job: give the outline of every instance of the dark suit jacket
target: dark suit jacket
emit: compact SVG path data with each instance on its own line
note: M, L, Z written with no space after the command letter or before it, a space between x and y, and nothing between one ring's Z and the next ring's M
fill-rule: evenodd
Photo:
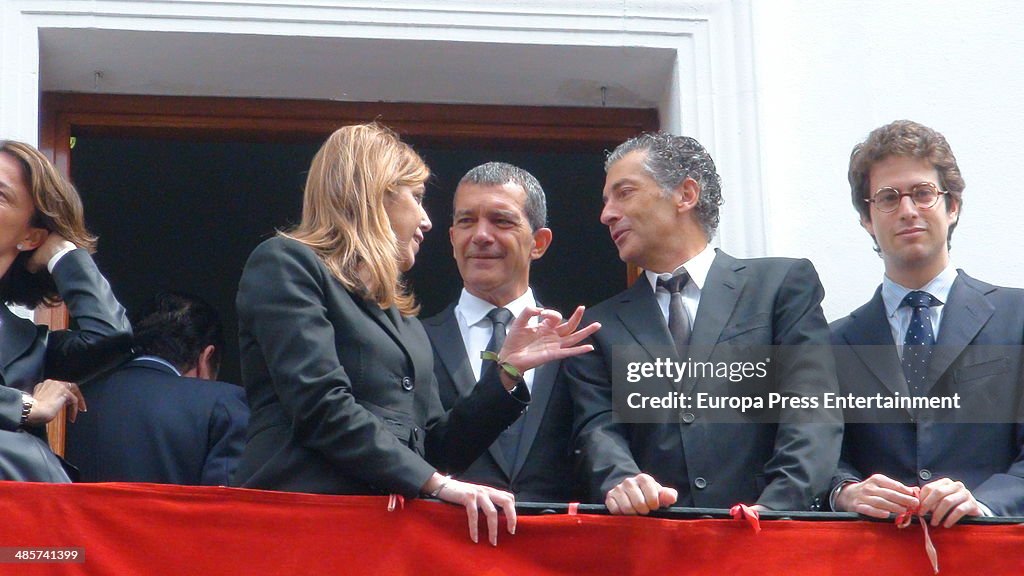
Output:
M947 396L957 393L963 398L960 410L925 409L920 411L892 409L846 410L847 422L841 462L832 485L848 480L861 480L874 473L884 474L910 486L945 477L963 481L976 498L998 515L1024 516L1024 426L1021 419L1024 390L1021 366L1024 341L1024 291L998 287L976 280L960 271L943 310L935 351L929 365L929 396ZM893 396L897 391L904 397L909 395L879 289L868 303L832 325L841 390L844 394Z
M644 471L665 485L680 489L678 505L723 508L741 502L758 503L773 509L798 510L812 508L816 496L829 482L832 466L838 459L842 427L837 414L823 409L783 410L773 422L727 423L708 421L710 414L693 407L672 424L628 424L612 422L612 348L638 344L646 355L636 360L650 362L672 347L671 336L650 284L642 277L631 288L589 310L584 322L601 321L602 328L593 338L595 352L564 361L563 372L574 398L576 443L584 472L590 474L591 499L602 503L606 493L624 479ZM704 286L691 336L689 357L695 362L759 361L757 354L772 354L769 375L760 383L742 381L735 389L740 392L743 386L767 386L759 391L810 397L836 391L834 364L828 348L828 328L819 305L824 293L812 264L805 260L770 258L739 260L718 251ZM692 395L702 392L723 393L712 380L683 379L681 392Z
M68 429L65 458L80 469L81 481L94 482L125 481L196 485L227 485L243 449L249 414L242 387L226 383L178 376L170 367L151 360L136 359L110 373L92 381L83 390L89 409Z
M446 414L439 400L430 344L419 320L401 316L395 308L385 310L345 289L310 248L293 240L275 237L259 245L250 257L241 279L237 301L242 372L251 411L248 439L235 480L246 487L317 493L356 494L397 493L414 497L436 468L451 472L464 470L523 410L529 394L516 398L506 392L495 369L488 370L474 394Z
M459 476L461 480L493 486L513 492L519 501L542 502L565 502L575 499L571 452L569 446L572 422L572 406L567 387L554 385L560 362L553 362L535 368L530 406L523 417L520 445L515 462L508 462L496 441ZM434 348L434 369L438 382L442 405L448 410L462 397L470 395L476 384L455 314L455 303L439 314L424 320L423 324Z
M131 352L131 328L124 310L114 297L107 282L99 272L87 251L79 249L65 254L53 269L52 277L78 329L51 332L45 327L16 316L5 306L0 305L0 435L23 434L18 432L23 404L21 391L31 393L35 385L47 378L78 382L124 359ZM43 444L26 442L27 438L8 436L0 444L0 479L35 480L51 480L53 476L47 469L52 469L56 459ZM45 427L30 430L38 438L45 439ZM36 444L43 445L44 453L40 453ZM44 476L36 477L32 471L37 470Z

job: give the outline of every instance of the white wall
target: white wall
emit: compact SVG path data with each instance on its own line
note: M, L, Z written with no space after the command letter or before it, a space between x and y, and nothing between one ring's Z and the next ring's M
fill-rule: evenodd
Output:
M205 96L237 96L372 101L405 101L601 107L604 86L609 107L659 107L663 129L698 137L712 153L725 180L743 195L725 207L718 242L737 256L765 253L764 207L761 192L750 10L751 0L376 0L297 1L293 0L0 0L0 134L36 142L40 90Z
M947 134L967 180L963 218L954 238L954 262L980 278L1009 285L1024 285L1014 226L1024 198L1015 188L1014 137L1024 131L1024 113L1014 105L1024 86L1024 4L1009 0L580 0L562 2L539 0L439 0L303 2L299 0L0 0L0 135L36 141L39 89L259 96L212 65L241 69L268 61L250 54L320 54L308 65L314 78L345 79L344 59L323 57L324 50L345 48L349 58L370 41L385 46L398 62L409 57L400 49L441 42L448 58L432 59L430 74L417 76L416 91L435 101L467 101L462 79L467 49L498 77L476 75L474 102L524 98L506 87L513 82L550 87L528 95L551 94L552 102L526 100L507 103L599 106L597 86L610 85L611 105L637 105L626 97L642 76L649 104L660 108L663 127L698 137L714 155L724 179L726 199L719 243L738 256L783 255L810 257L817 266L827 291L826 314L834 319L869 298L883 270L849 203L845 172L850 148L873 128L897 118L913 118ZM279 65L253 73L268 96L289 97L295 67ZM162 52L194 44L216 46L217 58L181 57L182 66L170 66ZM410 78L405 73L373 74L381 68L371 58L359 68L361 82ZM110 50L120 40L139 33L151 35L154 48L135 41L127 59ZM381 100L406 100L402 82L383 82L372 91ZM344 86L324 85L325 97L346 97ZM204 82L173 82L167 77L178 70ZM602 62L598 67L571 64L586 53ZM637 64L666 54L675 55L654 66ZM103 83L93 83L92 70L108 70ZM421 86L425 78L439 79L434 86Z
M882 264L871 248L871 240L859 225L850 201L846 173L850 151L870 130L896 119L909 118L939 130L948 138L967 183L961 220L953 238L953 264L988 282L1024 287L1024 257L1020 250L1020 222L1024 207L1024 196L1016 164L1024 130L1024 108L1019 104L1024 91L1024 3L1008 0L867 0L822 2L818 0L754 0L752 17L758 88L761 162L768 217L768 251L773 254L808 257L816 264L827 292L825 308L830 320L843 315L869 298L882 276Z

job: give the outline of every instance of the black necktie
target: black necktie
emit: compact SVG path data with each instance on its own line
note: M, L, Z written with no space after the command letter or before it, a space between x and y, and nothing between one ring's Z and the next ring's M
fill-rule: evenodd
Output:
M487 318L491 320L493 327L492 335L486 349L488 351L498 353L501 349L507 336L507 326L513 319L513 314L505 307L491 309L487 314Z
M686 359L686 350L691 336L691 324L683 303L682 291L689 281L689 276L684 270L683 272L667 280L658 279L657 285L667 290L670 295L668 322L668 327L671 334L680 359Z
M486 316L491 320L493 327L492 336L485 350L496 353L500 351L506 338L507 325L514 319L513 315L507 308L493 308ZM500 449L503 453L510 471L514 465L518 454L518 447L521 433L523 418L521 417L498 436L497 442Z
M910 291L900 304L912 308L911 320L904 339L902 365L910 393L915 396L924 395L927 379L929 362L935 341L931 320L930 307L941 304L941 302L929 293L922 291Z

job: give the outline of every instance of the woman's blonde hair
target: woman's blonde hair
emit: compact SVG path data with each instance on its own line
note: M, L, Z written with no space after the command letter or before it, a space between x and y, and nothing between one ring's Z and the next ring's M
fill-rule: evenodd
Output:
M309 246L321 257L330 271L345 287L384 308L394 305L406 316L415 315L419 308L401 278L399 247L385 208L386 195L397 193L397 186L420 186L429 178L429 169L417 153L391 130L375 123L341 127L327 139L313 159L306 182L301 223L291 231L279 233Z
M62 176L50 160L33 146L12 140L0 140L0 154L7 154L14 158L19 165L33 205L34 211L30 224L34 227L57 233L80 248L95 252L97 238L86 229L82 202L74 186ZM49 305L59 303L61 299L52 277L46 272L29 273L24 264L34 251L25 251L20 254L0 282L0 299L7 303L13 303L32 308L42 303Z

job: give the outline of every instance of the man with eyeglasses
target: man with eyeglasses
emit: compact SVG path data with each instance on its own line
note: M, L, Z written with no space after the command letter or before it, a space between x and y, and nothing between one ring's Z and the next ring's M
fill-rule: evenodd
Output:
M1024 428L1021 423L1021 347L1024 343L1024 291L992 286L955 269L950 260L950 241L963 205L964 180L946 139L935 130L911 121L897 121L877 129L853 149L848 173L853 203L884 264L885 274L871 301L832 325L841 393L856 398L882 397L918 401L914 406L870 407L847 406L842 457L828 498L833 509L882 518L908 511L931 515L931 525L951 527L965 516L1024 516ZM935 401L956 398L956 404Z

